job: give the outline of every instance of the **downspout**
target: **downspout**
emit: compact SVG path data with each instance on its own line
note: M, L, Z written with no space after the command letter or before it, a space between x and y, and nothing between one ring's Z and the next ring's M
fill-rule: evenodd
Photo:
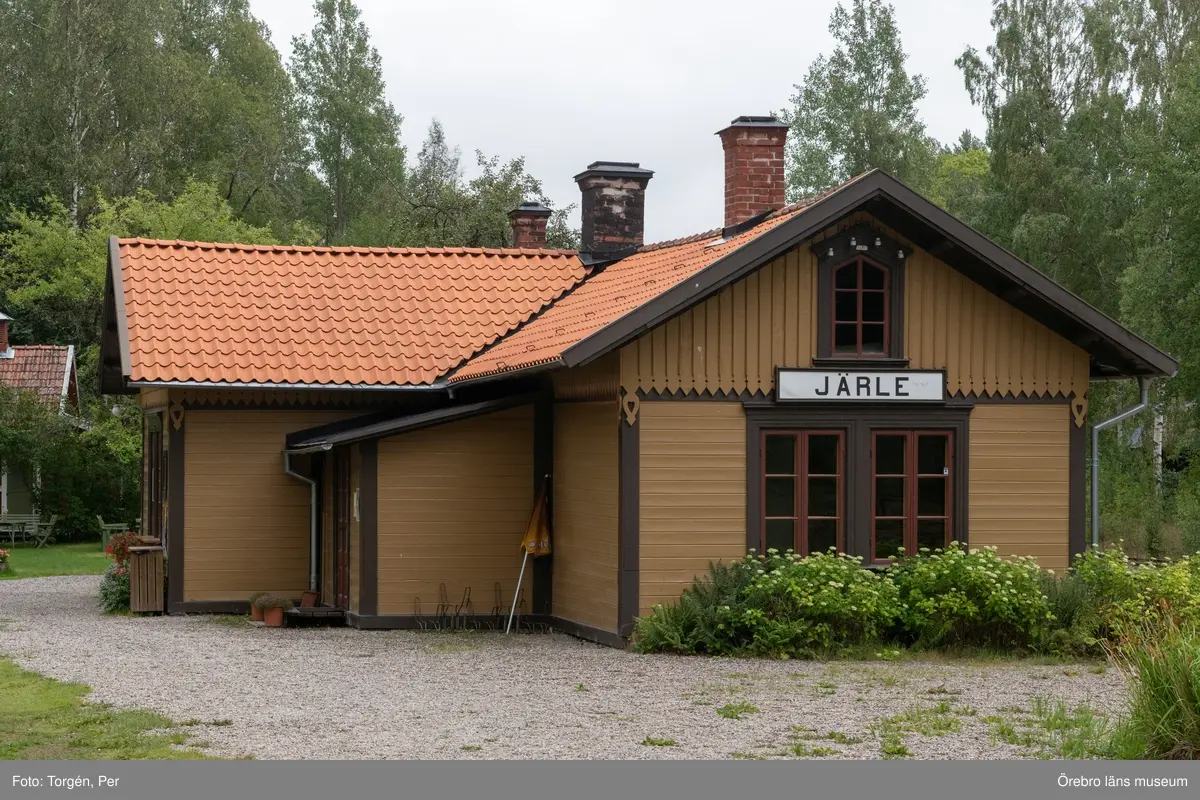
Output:
M318 550L317 488L316 479L307 477L292 470L290 459L291 453L284 450L284 473L308 484L310 489L310 566L309 591L317 591L318 576L317 572ZM306 452L317 452L330 450L332 445L325 445L320 447L307 449Z
M1144 410L1148 407L1148 395L1149 379L1145 377L1140 377L1140 402L1134 406L1094 425L1091 434L1092 461L1091 492L1091 512L1092 542L1093 548L1098 549L1100 545L1099 524L1099 470L1100 466L1099 447L1099 432L1103 429L1111 426Z

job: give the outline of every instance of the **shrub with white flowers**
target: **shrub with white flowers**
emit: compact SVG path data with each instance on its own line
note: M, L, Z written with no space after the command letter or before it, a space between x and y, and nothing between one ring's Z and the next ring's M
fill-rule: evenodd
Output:
M924 646L962 645L1028 647L1053 619L1047 599L1039 584L1040 570L1033 557L1001 558L994 547L968 550L953 542L949 548L921 552L916 557L902 558L890 572L899 593L904 628L914 640Z

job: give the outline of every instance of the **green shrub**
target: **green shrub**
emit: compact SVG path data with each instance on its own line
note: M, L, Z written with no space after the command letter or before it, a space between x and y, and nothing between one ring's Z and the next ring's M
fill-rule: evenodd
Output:
M1118 545L1098 551L1090 550L1077 559L1072 574L1092 592L1100 619L1098 635L1106 638L1121 637L1127 630L1138 627L1148 618L1182 624L1200 624L1200 556L1189 556L1171 562L1133 564Z
M748 555L740 562L710 565L708 575L695 581L674 606L656 606L650 616L638 619L633 642L643 652L664 650L685 653L732 654L783 657L806 655L876 640L885 634L899 616L895 588L887 577L861 567L860 559L825 553L802 557L770 551L767 556Z
M905 631L922 647L957 645L996 647L1028 647L1043 637L1053 617L1048 601L1039 584L1041 572L1033 558L1001 559L993 547L967 551L954 542L949 548L902 559L891 571L901 601L901 617Z
M1175 498L1176 518L1181 528L1181 535L1184 552L1193 554L1200 553L1200 468L1188 470L1179 488Z
M707 574L695 579L690 587L684 591L677 604L669 605L656 605L650 615L638 619L633 640L636 647L644 652L706 653L715 655L735 653L738 649L733 641L730 629L721 621L728 615L727 608L739 614L744 608L742 594L752 581L754 574L742 560L731 563L710 563Z
M1041 651L1068 655L1099 654L1102 648L1100 639L1102 619L1098 612L1096 596L1091 587L1071 572L1061 576L1044 570L1039 577L1039 589L1046 598L1053 619L1035 644L1035 648Z
M107 613L126 611L130 610L130 577L128 563L115 563L109 565L103 574L100 587L100 606Z
M1181 629L1170 622L1159 621L1141 624L1137 634L1111 650L1114 659L1127 679L1131 697L1128 717L1117 728L1112 739L1113 757L1121 759L1200 759L1200 636L1194 628Z
M744 593L746 607L739 616L729 615L727 624L746 638L748 652L764 655L798 655L875 641L887 633L899 616L896 588L888 576L862 568L861 558L831 552L814 554L803 558L791 553L783 555L770 550L767 556L758 558L748 557L743 562L756 576Z

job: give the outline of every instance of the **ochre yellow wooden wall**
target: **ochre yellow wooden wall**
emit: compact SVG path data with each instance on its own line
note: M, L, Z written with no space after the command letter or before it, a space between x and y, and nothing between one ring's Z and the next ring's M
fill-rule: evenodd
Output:
M815 260L808 247L798 247L699 305L667 321L621 349L621 386L627 391L639 390L717 392L772 391L774 366L809 366L816 347L816 319L815 315L816 277Z
M505 609L512 600L521 564L520 545L533 505L533 406L526 406L383 439L378 448L378 614L435 614L439 603L439 586L445 584L447 601L458 606L469 586L474 613L488 615L496 604L495 585L500 584L500 598ZM532 605L532 584L527 570L524 597L527 611Z
M608 631L617 629L618 523L618 451L619 423L618 406L615 400L605 402L559 403L554 408L555 425L553 487L553 612L555 616Z
M739 402L703 401L642 401L638 417L640 445L639 567L640 571L639 614L645 615L653 604L675 602L696 575L704 573L710 561L740 559L746 551L746 423L744 410Z
M1084 397L1089 382L1089 358L1086 352L922 250L916 249L906 265L905 320L905 350L913 368L945 368L950 393L1006 395L1055 395Z
M348 417L346 412L299 410L191 410L184 417L184 601L246 600L252 592L266 591L297 599L309 586L309 485L284 473L283 452L286 434Z
M623 391L763 392L772 392L775 367L810 367L817 348L817 270L811 244L863 220L901 241L911 253L905 265L905 353L913 369L945 369L950 394L987 393L1086 395L1088 380L1087 353L1019 311L866 215L856 214L841 225L801 245L695 307L671 319L620 349L620 380Z
M1069 565L1069 449L1071 414L1066 403L979 404L971 411L969 433L969 543L971 547L997 546L1000 555L1034 555L1043 568L1062 570Z

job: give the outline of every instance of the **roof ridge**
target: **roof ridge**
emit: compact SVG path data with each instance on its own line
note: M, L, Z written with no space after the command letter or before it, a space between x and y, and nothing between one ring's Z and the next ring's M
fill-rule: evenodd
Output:
M40 350L68 350L72 345L52 345L38 344L36 345L9 345L15 350L31 350L35 349Z
M120 245L136 245L169 248L228 250L251 252L278 252L335 254L412 255L428 254L432 255L449 254L479 255L565 257L579 256L578 250L542 248L491 248L456 246L446 247L389 247L325 246L288 244L263 244L160 239L137 237L122 237L117 239Z

